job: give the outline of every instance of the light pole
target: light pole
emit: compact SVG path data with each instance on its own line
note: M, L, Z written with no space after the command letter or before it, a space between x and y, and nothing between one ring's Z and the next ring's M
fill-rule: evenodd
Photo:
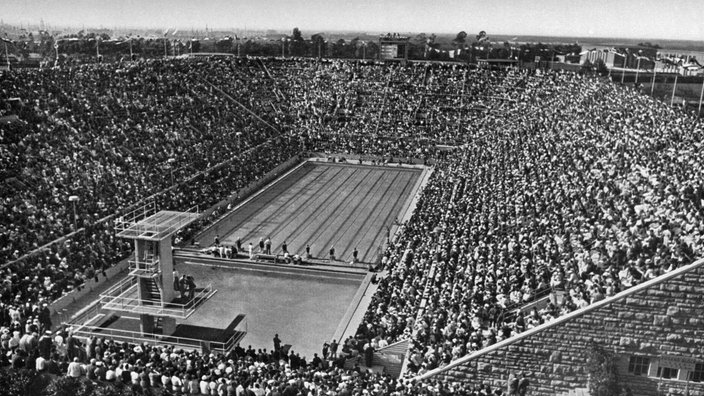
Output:
M100 37L96 37L96 53L97 61L100 62L100 57L99 46L101 39Z
M75 195L72 195L68 197L68 201L72 202L73 210L73 212L74 231L77 231L77 219L76 206L76 202L79 201L79 197Z
M3 41L4 45L6 60L8 70L10 70L11 66L9 56L7 44L7 42L4 38Z
M173 169L175 161L175 159L174 158L170 158L166 161L169 165L171 180L172 187L174 184L174 180Z
M702 84L702 88L701 88L699 101L697 117L699 118L701 117L702 105L702 101L704 98L704 80L703 78Z
M675 79L672 92L671 99L670 107L672 107L674 102L674 95L675 97L676 88L679 72L677 71L675 75Z
M640 67L640 63L641 59L640 56L638 56L636 76L635 79L635 84L639 83L638 82L639 71Z

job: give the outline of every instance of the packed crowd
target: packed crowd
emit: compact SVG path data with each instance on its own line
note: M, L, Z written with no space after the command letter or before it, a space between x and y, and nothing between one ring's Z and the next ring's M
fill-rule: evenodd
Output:
M26 302L38 308L128 253L130 248L114 238L108 223L95 220L120 211L141 199L171 186L169 158L175 158L178 189L159 196L160 206L184 209L195 205L212 206L302 150L387 157L433 159L435 168L413 214L383 256L386 273L357 333L359 340L412 340L409 371L422 373L688 263L701 256L704 239L704 170L701 165L703 124L691 116L626 88L579 74L476 70L458 65L384 64L336 61L246 59L210 61L165 61L34 71L32 76L12 75L0 82L0 99L18 96L26 103L20 111L27 126L3 128L0 145L5 176L17 179L16 190L3 194L1 239L4 259L15 257L72 229L67 195L94 196L95 200L84 203L79 214L86 231L32 258L6 268L2 300L15 311ZM147 346L119 346L122 354L104 364L119 367L126 358L131 368L160 356L150 367L207 378L230 367L236 378L244 374L250 385L285 387L292 378L300 389L318 378L322 391L335 391L351 372L305 364L303 373L276 361L268 353L228 357L190 356L185 352L154 350ZM351 378L356 390L386 394L405 385L359 372ZM512 316L511 311L546 291L552 292L553 300L543 308ZM178 370L191 359L196 371ZM448 151L437 149L445 144L460 148ZM427 387L413 391L443 393ZM225 161L208 172L196 172ZM137 347L145 357L132 354ZM189 239L191 229L179 238Z
M538 77L508 72L504 84L514 86L510 100L489 115L482 126L471 128L467 144L436 165L434 176L424 190L416 211L394 245L385 253L388 272L358 332L364 335L381 335L393 339L413 338L410 371L422 373L443 365L463 355L482 348L689 263L702 256L704 240L704 175L700 160L704 127L690 116L630 90L574 74L556 74ZM546 287L556 297L544 308L509 316L505 310L525 303ZM428 299L424 310L419 308L422 299Z
M265 119L270 110L263 107L269 87L264 80L253 77L260 68L257 64L244 60L224 63L149 61L131 64L114 63L58 69L21 70L6 74L0 81L0 116L19 113L21 121L2 127L0 135L0 168L5 179L13 178L15 182L3 190L0 223L0 261L16 258L71 231L74 226L74 204L67 199L77 195L76 224L79 228L126 209L137 201L154 194L277 136L279 132L246 110L243 105ZM228 96L214 91L211 84L224 80L231 81Z
M416 63L405 65L398 64L381 66L375 63L358 63L341 61L321 62L300 59L293 64L275 61L268 69L279 84L284 84L290 100L288 113L292 115L292 129L298 133L307 149L315 151L400 158L434 158L437 144L462 144L466 138L459 130L465 125L476 123L484 117L485 103L494 96L503 95L498 76L458 66L429 65Z
M4 327L0 336L0 370L28 370L53 379L67 377L80 381L88 381L94 384L127 386L131 394L148 395L209 395L214 396L257 395L310 396L345 395L440 395L444 394L487 395L501 395L500 391L491 394L491 388L485 385L475 386L460 383L446 384L438 382L422 383L403 381L385 374L366 369L360 364L361 344L350 342L343 345L339 353L324 347L321 355L315 354L309 361L294 351L285 349L275 340L274 349L243 347L238 345L226 354L216 352L208 353L145 343L135 344L99 337L77 338L67 328L54 334L28 322L27 327L11 332Z
M130 64L85 65L70 69L24 70L4 75L0 83L1 115L18 115L20 120L0 127L0 159L7 188L3 188L0 222L0 257L5 264L0 270L3 280L0 301L11 308L27 303L39 306L49 304L68 292L82 287L86 280L104 278L105 270L130 254L131 244L114 237L113 216L151 195L161 208L184 210L197 206L204 210L237 192L298 153L297 141L291 142L270 124L252 113L256 111L266 117L266 110L248 108L257 88L250 90L240 87L230 95L215 92L202 75L217 77L221 73L232 78L250 78L250 70L262 70L259 64L242 61L228 63L214 71L207 62L148 62ZM185 239L195 231L191 228L182 231L181 239ZM80 196L78 204L68 201L70 195Z

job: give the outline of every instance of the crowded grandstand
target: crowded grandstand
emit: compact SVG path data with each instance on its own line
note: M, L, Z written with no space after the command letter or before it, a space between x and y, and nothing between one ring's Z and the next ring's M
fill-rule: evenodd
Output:
M591 74L516 69L483 69L464 64L362 62L342 59L203 58L157 59L4 72L0 78L0 117L18 116L0 127L1 170L4 182L0 222L0 259L3 263L0 315L3 376L51 377L48 393L68 377L80 379L81 389L115 388L123 394L298 395L381 395L502 394L506 391L480 383L417 382L410 379L702 258L704 239L704 170L701 165L704 124L692 114ZM281 351L238 347L223 355L100 338L79 339L51 318L51 303L92 281L106 277L105 271L130 255L134 246L115 236L114 223L123 214L150 198L163 209L186 210L194 206L210 207L260 179L279 164L306 153L360 157L386 163L423 162L434 169L411 216L391 239L379 260L379 287L353 339L341 340L339 350L308 357ZM369 352L401 340L410 340L403 379L364 369ZM221 208L179 232L176 243L183 246L227 208ZM546 295L556 296L547 305L525 311L520 307Z

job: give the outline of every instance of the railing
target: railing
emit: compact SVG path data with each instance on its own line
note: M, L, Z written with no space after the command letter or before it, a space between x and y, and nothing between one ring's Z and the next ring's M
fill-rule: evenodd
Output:
M235 331L221 347L227 352L233 349L237 346L241 340L248 332L248 325L246 316L241 323L236 326ZM238 330L242 324L244 326L244 330Z
M523 311L524 307L529 306L541 299L554 293L554 289L550 286L537 290L532 297L528 300L519 302L515 302L508 305L506 307L502 312L500 316L500 321L508 321L515 320L517 316L519 311Z
M195 310L197 305L211 297L217 291L212 289L212 282L195 293L193 298L184 303L167 302L144 299L139 299L138 282L138 278L130 277L120 282L104 293L100 294L100 304L102 308L110 310L147 314L180 318L186 318L192 314Z
M104 292L100 294L101 300L105 297L116 297L123 294L125 292L136 285L138 283L138 279L133 277L126 277L121 281L117 283L113 286Z
M153 277L157 275L159 270L159 258L149 258L151 259L138 260L140 259L132 260L128 260L130 275L142 277Z
M197 218L199 214L199 209L198 205L191 207L184 211L174 211L159 216L156 204L152 201L141 206L129 213L115 219L115 229L119 237L128 238L133 238L139 236L155 237L159 236L160 238L170 234L184 227L189 224Z
M75 313L69 317L65 315L60 315L60 324L70 326L77 323L81 324L86 323L90 323L94 319L100 315L100 307L99 300L82 309Z
M115 227L117 233L127 230L139 221L148 217L156 213L156 204L154 199L148 201L137 207L131 211L115 219Z
M177 337L169 335L150 333L144 333L140 331L133 331L86 325L79 325L72 323L68 323L72 328L74 336L85 338L98 335L102 337L108 337L114 340L132 343L140 343L147 342L172 345L182 349L194 350L202 348L207 344L211 351L219 352L225 354L234 348L247 332L247 324L246 319L243 321L245 330L236 330L225 342L209 341L205 341L200 339L184 337Z
M196 306L201 302L211 297L216 291L212 287L212 283L209 283L206 287L194 294L194 297L184 304L175 304L178 305L183 305L183 309L186 314L184 317L188 316L195 311ZM172 303L168 305L173 305Z

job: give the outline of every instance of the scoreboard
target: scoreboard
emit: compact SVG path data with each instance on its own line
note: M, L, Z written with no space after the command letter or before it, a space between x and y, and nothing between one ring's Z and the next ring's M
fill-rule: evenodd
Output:
M396 59L398 56L398 45L396 44L383 44L380 46L381 50L381 58L386 60L387 59Z
M379 60L393 60L406 61L408 58L408 54L409 38L395 34L386 34L388 35L381 36L379 40L379 46L380 50L379 55Z

